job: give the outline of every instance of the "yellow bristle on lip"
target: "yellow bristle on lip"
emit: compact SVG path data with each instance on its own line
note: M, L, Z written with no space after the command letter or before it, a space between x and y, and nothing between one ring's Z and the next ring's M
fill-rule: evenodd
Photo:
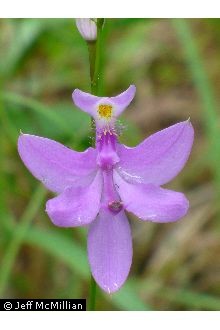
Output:
M101 104L100 106L99 104L98 111L99 115L101 118L105 118L108 119L112 117L112 106L110 105L105 104Z

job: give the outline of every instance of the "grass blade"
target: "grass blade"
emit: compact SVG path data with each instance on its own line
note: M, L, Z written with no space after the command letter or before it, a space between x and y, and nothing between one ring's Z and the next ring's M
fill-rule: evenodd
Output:
M218 126L218 107L211 82L205 69L196 39L193 35L190 25L189 20L185 19L173 19L172 21L180 42L182 46L186 62L200 99L203 111L204 122L210 146L210 155L212 159L210 163L213 167L218 185L218 193L220 193L220 173L219 169L220 159L220 146L219 142L220 134Z
M37 212L39 208L43 201L46 194L45 188L41 184L33 194L31 199L24 213L15 229L14 229L12 237L8 247L4 255L1 263L0 282L0 296L2 295L7 284L9 280L12 269L20 247L22 244L26 233L30 224Z

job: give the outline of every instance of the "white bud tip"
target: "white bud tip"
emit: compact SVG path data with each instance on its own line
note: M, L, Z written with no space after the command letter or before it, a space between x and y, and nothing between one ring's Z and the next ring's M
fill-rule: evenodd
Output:
M97 38L97 27L94 19L88 18L77 18L76 21L76 25L81 35L85 40L90 41L95 41Z

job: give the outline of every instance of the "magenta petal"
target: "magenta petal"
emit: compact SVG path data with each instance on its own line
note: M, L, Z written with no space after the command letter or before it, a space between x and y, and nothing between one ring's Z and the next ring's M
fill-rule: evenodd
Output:
M155 186L151 184L146 184L138 183L134 184L126 182L120 175L115 172L114 175L114 182L124 206L126 210L133 213L138 217L143 220L148 220L154 222L173 222L178 220L182 217L187 213L189 207L189 203L184 194L177 192L165 189Z
M122 176L131 182L151 183L157 185L162 185L168 182L178 174L184 166L189 156L193 142L194 132L192 125L188 120L169 127L154 134L149 137L136 147L130 148L122 145L118 145L118 155L120 159L120 162L118 166L118 170Z
M126 107L130 104L134 97L135 96L136 88L134 85L130 85L128 89L122 93L114 97L111 97L110 99L112 103L115 107L115 113L116 117L120 115Z
M63 193L56 197L48 201L46 205L46 211L54 224L58 226L65 227L72 227L86 225L95 219L99 211L102 189L102 175L98 172L93 182L89 186L85 187L80 187L76 188L72 187L66 189Z
M89 148L84 152L76 152L55 141L42 137L26 134L21 134L18 140L18 149L20 156L24 163L31 173L45 185L49 189L54 192L59 193L63 191L74 184L76 186L81 186L88 185L92 180L95 175L97 169L96 166L96 160L97 154L95 149Z
M128 276L132 260L132 241L129 223L123 211L117 214L112 214L110 211L101 209L100 213L94 222L90 225L88 236L88 256L92 274L96 281L102 289L108 293L116 292L123 284Z
M89 93L86 93L78 89L75 89L72 94L73 101L77 107L91 115L93 118L96 113L96 108L95 108L101 98L102 97L95 96Z

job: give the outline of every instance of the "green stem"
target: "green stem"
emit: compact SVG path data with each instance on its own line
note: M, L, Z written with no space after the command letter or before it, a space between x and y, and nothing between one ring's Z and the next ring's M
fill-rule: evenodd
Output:
M103 47L102 46L102 35L103 29L104 19L100 18L98 19L97 20L97 39L94 47L93 44L88 42L89 48L90 71L91 79L91 93L94 95L99 95L100 93L100 88L102 83L101 78L102 78L101 65L102 51Z
M96 51L96 42L94 41L89 41L87 42L89 55L90 71L90 76L91 84L92 84L93 76L94 78L95 67ZM91 87L91 93L92 91L92 86Z
M97 20L97 39L95 43L93 42L88 42L89 55L90 69L91 89L91 93L94 95L100 95L100 89L102 82L101 62L102 54L102 35L104 19L100 18L98 19ZM90 291L90 295L89 310L93 311L95 310L96 296L96 292L97 286L95 281L92 275L91 274ZM94 121L92 118L92 127L94 127Z
M43 186L40 184L32 196L32 197L25 211L20 220L18 225L14 231L13 236L4 256L1 263L0 282L0 297L4 291L10 276L14 263L20 247L31 222L32 221L44 199L46 192Z
M89 309L91 311L95 311L96 298L96 294L97 286L95 281L92 275L91 274L90 287L90 294Z

